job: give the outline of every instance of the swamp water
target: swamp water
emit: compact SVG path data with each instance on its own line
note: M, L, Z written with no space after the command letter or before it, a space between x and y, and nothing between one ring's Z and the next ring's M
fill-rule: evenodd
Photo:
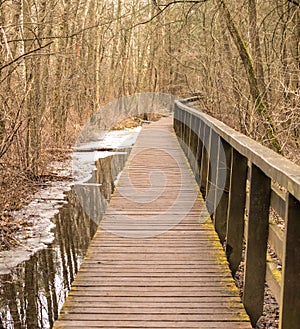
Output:
M64 205L52 220L55 226L53 230L54 240L44 249L37 252L28 260L18 265L8 274L0 275L0 329L50 329L58 315L71 287L72 282L84 257L90 242L105 211L119 175L123 168L130 152L130 147L118 152L107 152L103 155L97 156L98 160L94 163L92 172L88 172L88 180L82 181L74 185L71 191L67 192ZM86 152L80 149L76 154L80 157ZM91 162L86 165L91 167Z

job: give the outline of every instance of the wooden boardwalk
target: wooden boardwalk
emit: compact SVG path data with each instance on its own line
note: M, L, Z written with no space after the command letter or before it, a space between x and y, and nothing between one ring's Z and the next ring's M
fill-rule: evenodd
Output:
M192 173L172 131L172 118L164 118L159 121L143 128L133 149L111 201L107 213L90 246L86 257L73 283L71 291L53 328L105 328L109 329L118 328L211 328L231 329L240 328L247 329L251 328L249 319L240 301L238 292L230 273L224 252L212 225Z

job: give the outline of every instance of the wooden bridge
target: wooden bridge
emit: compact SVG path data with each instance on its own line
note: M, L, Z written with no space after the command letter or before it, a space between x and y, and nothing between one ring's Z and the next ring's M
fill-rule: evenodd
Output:
M69 296L53 328L200 328L247 329L253 327L262 313L265 278L281 306L280 329L295 329L299 327L300 291L299 229L300 223L299 213L300 179L299 167L293 164L208 116L192 109L183 102L176 102L173 123L171 118L165 118L144 128L140 134L127 162L105 216L90 246L86 257L74 281ZM241 261L244 239L246 244L245 277L242 303L232 277ZM266 255L268 242L282 261L283 269L282 273L273 267ZM285 220L285 231L280 231L269 219L270 208Z

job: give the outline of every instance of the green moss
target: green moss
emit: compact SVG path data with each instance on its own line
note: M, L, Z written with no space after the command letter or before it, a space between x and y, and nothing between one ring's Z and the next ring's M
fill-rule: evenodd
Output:
M267 264L269 265L269 269L271 270L272 275L274 278L278 283L280 286L282 279L282 273L278 270L276 266L269 255L267 255Z
M247 313L245 311L240 313L237 313L237 315L240 319L244 321L249 321L250 323L250 319Z

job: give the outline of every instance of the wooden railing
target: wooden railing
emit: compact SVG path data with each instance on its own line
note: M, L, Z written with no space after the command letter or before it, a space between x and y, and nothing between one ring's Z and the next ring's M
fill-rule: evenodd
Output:
M232 129L223 123L191 107L191 102L195 99L189 99L181 101L176 101L174 111L174 128L183 149L188 158L196 179L204 196L216 230L225 249L231 270L234 275L242 259L243 250L245 250L245 259L243 297L243 302L254 326L263 312L265 282L267 282L277 301L280 306L280 329L295 329L300 328L300 173L300 167L290 161L242 134ZM267 251L268 246L275 252L282 265L282 270L272 261ZM274 221L276 216L282 220L283 224L281 229Z

